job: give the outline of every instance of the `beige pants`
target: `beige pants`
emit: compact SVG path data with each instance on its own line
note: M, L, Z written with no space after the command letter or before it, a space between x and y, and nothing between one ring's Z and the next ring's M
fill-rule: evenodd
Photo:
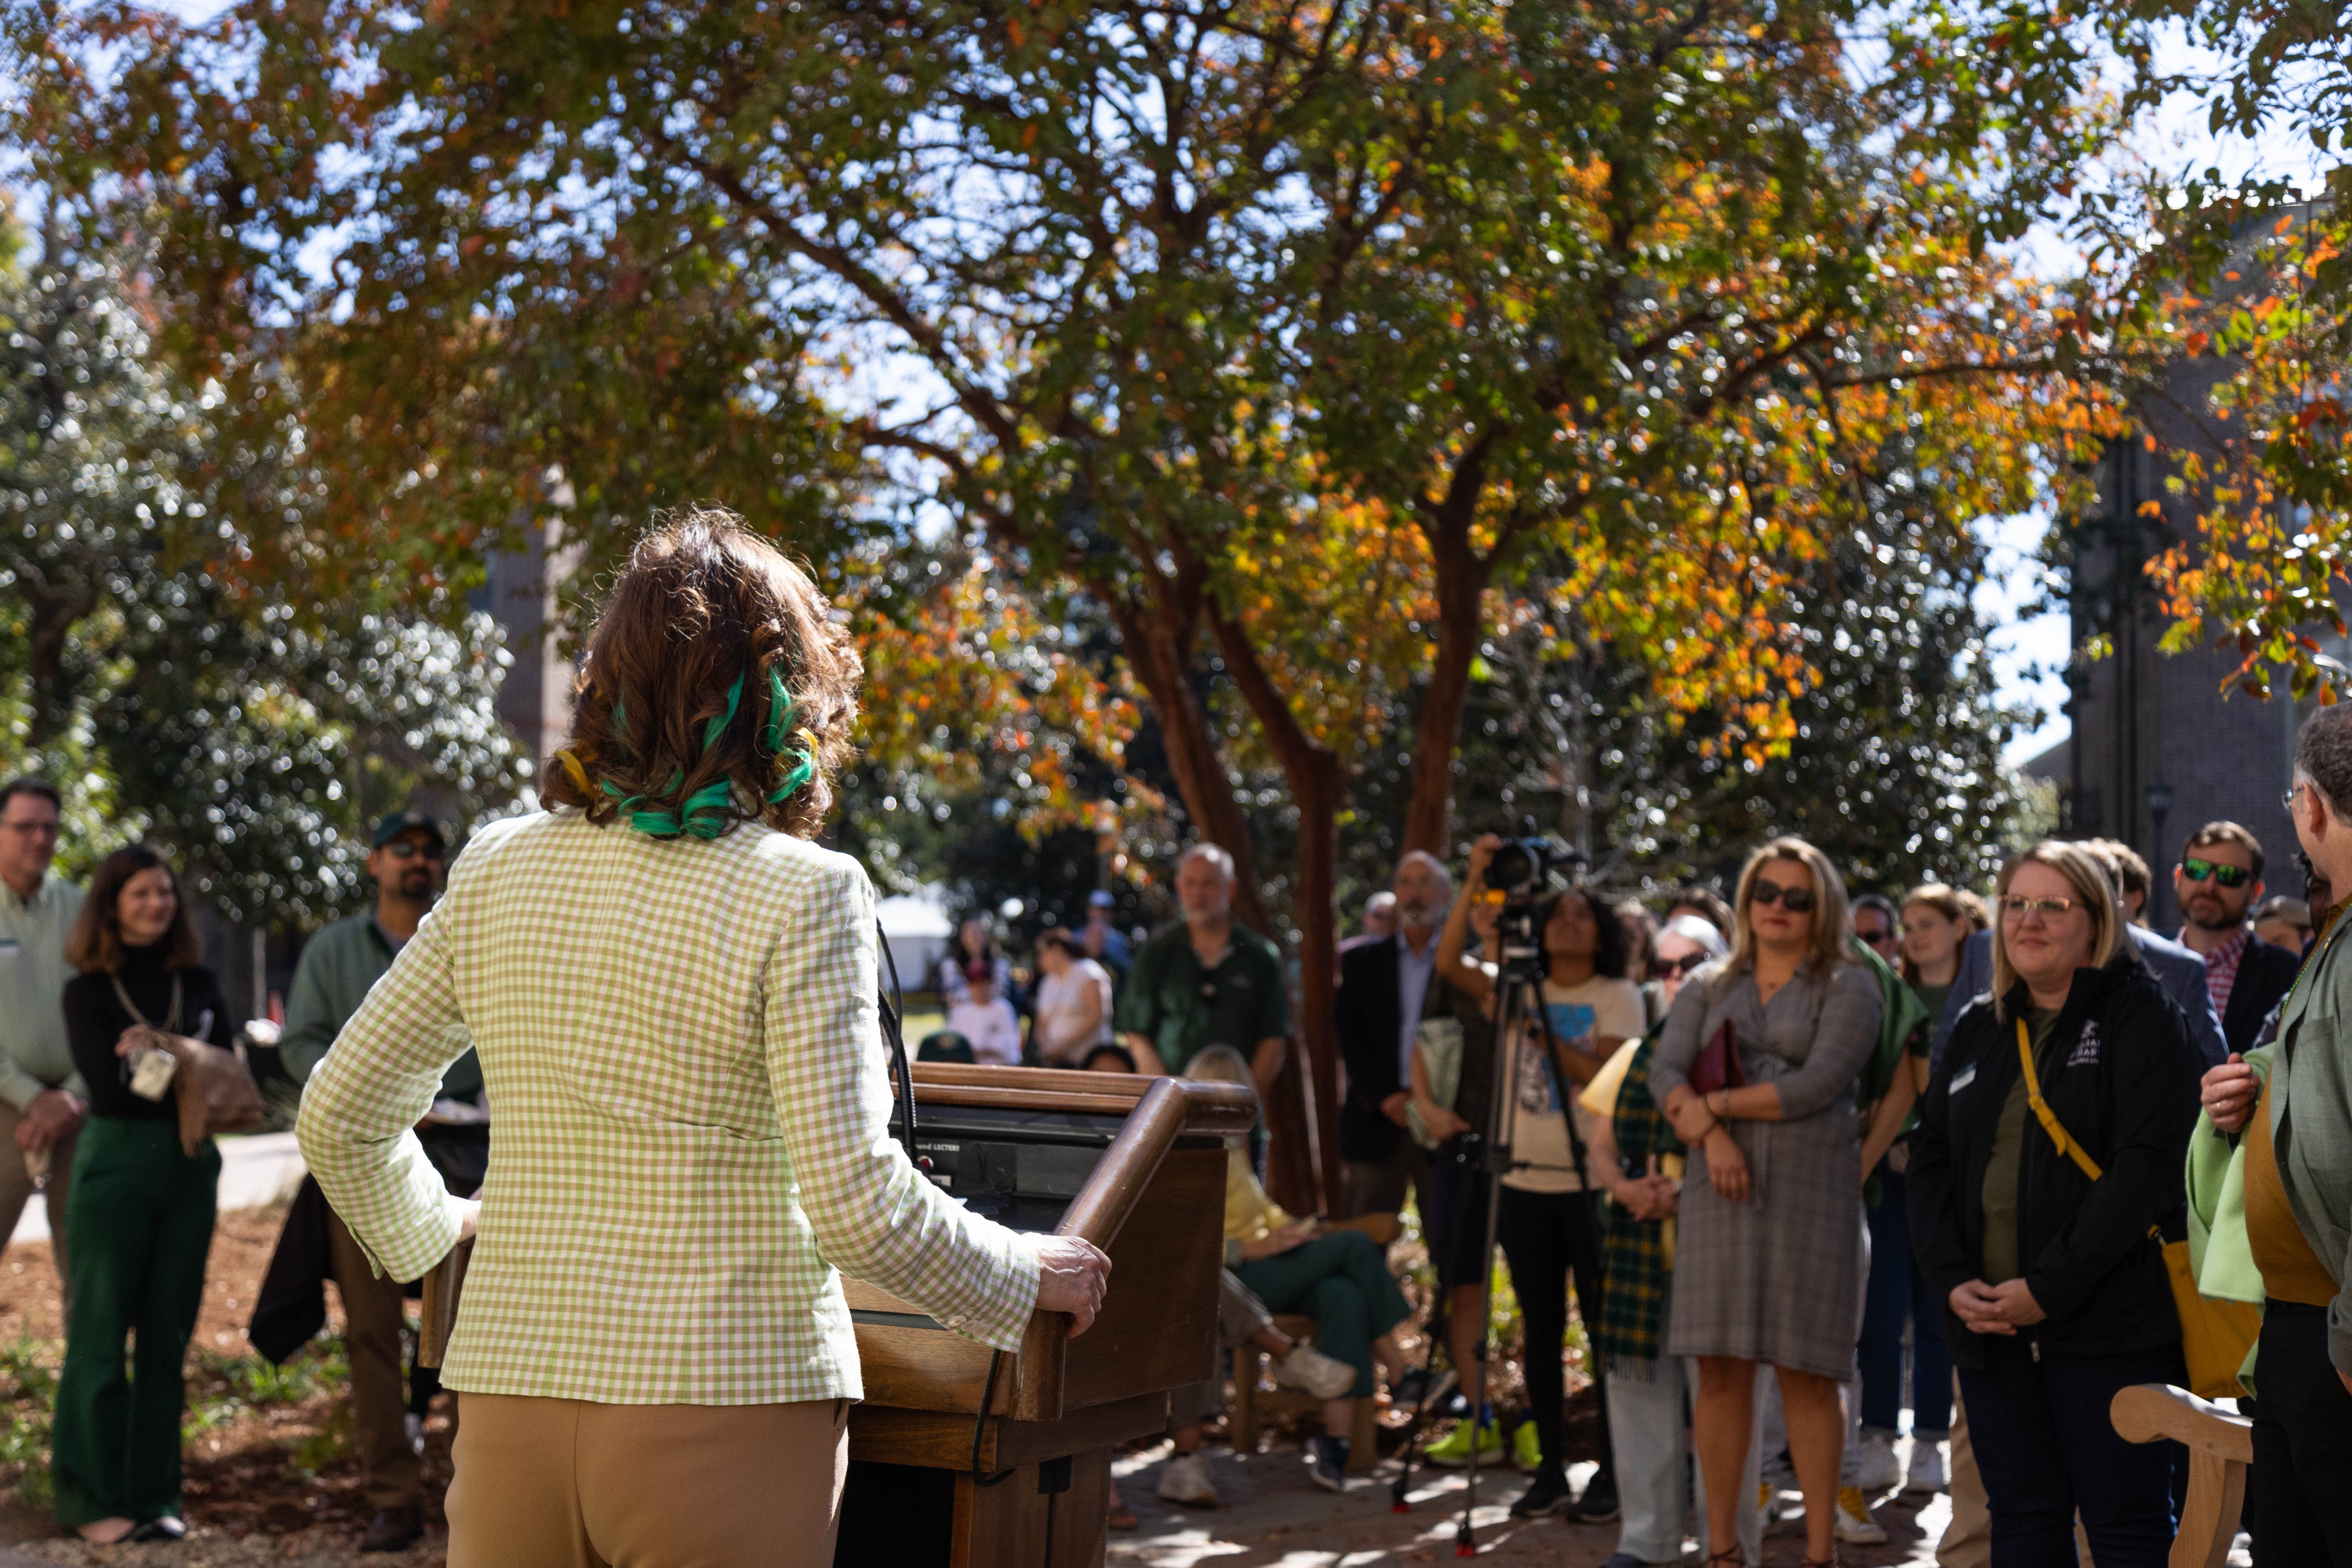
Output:
M350 1368L353 1434L362 1465L364 1491L371 1507L382 1510L415 1505L421 1500L421 1465L405 1430L407 1407L403 1363L403 1331L405 1303L401 1282L376 1276L367 1257L339 1215L330 1215L331 1266L346 1320L345 1342Z
M733 1406L602 1405L572 1400L468 1393L455 1450L456 1475L447 1497L450 1568L830 1568L847 1463L846 1399Z
M36 1187L24 1163L24 1153L15 1144L15 1135L24 1118L20 1110L0 1100L0 1249L4 1249ZM58 1139L52 1146L50 1169L45 1192L55 1266L62 1289L68 1282L67 1221L71 1188L71 1169L78 1142L78 1130Z
M1950 1522L1937 1549L1936 1560L1941 1568L1988 1568L1990 1559L1990 1515L1986 1491L1975 1463L1965 1410L1960 1401L1958 1380L1955 1373L1948 1485L1951 1511Z

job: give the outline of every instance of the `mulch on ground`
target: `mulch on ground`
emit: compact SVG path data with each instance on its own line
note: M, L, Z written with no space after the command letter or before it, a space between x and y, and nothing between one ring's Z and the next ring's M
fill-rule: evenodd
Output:
M5 1460L0 1460L0 1538L19 1556L57 1563L141 1563L150 1560L193 1565L347 1563L373 1509L366 1500L345 1406L340 1307L329 1289L327 1334L278 1370L258 1361L244 1332L278 1237L281 1209L223 1214L215 1230L199 1320L191 1346L184 1491L191 1533L185 1543L96 1548L60 1535L46 1504L47 1386L63 1362L63 1325L58 1278L47 1241L12 1244L0 1258L0 1345L6 1349L0 1382L13 1374L16 1386L0 1389L9 1429ZM446 1554L441 1498L451 1474L448 1396L444 1394L426 1421L425 1463L428 1535L415 1551L371 1559L401 1568L438 1565Z

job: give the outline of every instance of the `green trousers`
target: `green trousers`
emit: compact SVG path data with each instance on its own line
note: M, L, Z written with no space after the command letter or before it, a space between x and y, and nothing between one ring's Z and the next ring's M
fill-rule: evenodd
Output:
M198 1315L215 1218L220 1154L209 1140L193 1159L181 1153L175 1122L92 1117L81 1133L74 1164L70 1215L71 1303L65 1364L58 1390L53 1432L52 1468L58 1521L68 1529L114 1516L141 1521L179 1513L184 1355ZM126 1367L125 1342L136 1338Z
M1410 1308L1387 1268L1384 1250L1360 1232L1340 1229L1270 1258L1241 1263L1232 1272L1275 1313L1306 1313L1316 1319L1315 1349L1357 1369L1351 1397L1365 1397L1373 1392L1372 1342L1410 1315Z

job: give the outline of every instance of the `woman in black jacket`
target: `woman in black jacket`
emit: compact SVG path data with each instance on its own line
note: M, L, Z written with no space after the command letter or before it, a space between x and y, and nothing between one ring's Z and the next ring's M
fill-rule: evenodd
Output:
M1908 1177L1918 1266L1949 1305L1949 1343L1991 1512L1993 1568L2030 1568L2077 1563L2072 1526L2078 1510L2100 1568L2163 1568L2173 1538L2169 1446L2125 1443L2109 1420L2113 1394L2129 1384L2183 1382L2179 1325L2155 1226L2181 1209L2183 1153L2198 1107L2198 1061L2179 1013L2132 952L2112 888L2100 867L2077 847L2044 841L2012 860L2000 878L1992 990L1961 1014L1925 1097ZM2050 1127L2031 1102L2020 1039L2028 1040ZM2100 1172L2095 1180L2061 1144L2063 1132Z
M133 845L103 860L66 946L67 961L82 973L66 984L62 1000L72 1058L89 1088L91 1116L77 1148L71 1201L71 1310L54 1420L52 1468L58 1521L92 1542L177 1540L184 1532L180 1490L184 1354L200 1307L222 1158L209 1139L190 1157L180 1147L176 1101L168 1087L154 1100L133 1089L133 1078L156 1033L200 1039L227 1048L236 1031L214 974L200 963L200 949L170 865L153 848ZM131 1378L125 1375L125 1342L135 1335Z

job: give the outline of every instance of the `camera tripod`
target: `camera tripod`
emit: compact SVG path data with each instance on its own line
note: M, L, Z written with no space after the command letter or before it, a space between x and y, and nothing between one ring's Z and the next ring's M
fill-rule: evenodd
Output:
M1513 1171L1557 1168L1514 1158L1513 1138L1517 1118L1517 1037L1531 1022L1541 1032L1543 1072L1561 1107L1575 1170L1581 1176L1588 1165L1585 1145L1574 1121L1572 1082L1560 1069L1558 1042L1541 996L1545 963L1532 905L1506 904L1501 925L1503 946L1498 975L1486 1133L1475 1129L1451 1141L1454 1160L1482 1174L1486 1206L1477 1279L1482 1293L1479 1337L1474 1356L1479 1370L1478 1398L1470 1402L1467 1485L1454 1546L1457 1558L1476 1555L1474 1519L1478 1480L1478 1426L1487 1393L1484 1372L1489 1361L1493 1331L1491 1310L1486 1306L1496 1248L1501 1179ZM1430 1381L1439 1344L1433 1331L1423 1368L1423 1393L1408 1428L1402 1468L1391 1489L1391 1511L1411 1512L1408 1492L1428 1413ZM1468 1216L1470 1199L1480 1186L1465 1182L1455 1199L1449 1237Z

